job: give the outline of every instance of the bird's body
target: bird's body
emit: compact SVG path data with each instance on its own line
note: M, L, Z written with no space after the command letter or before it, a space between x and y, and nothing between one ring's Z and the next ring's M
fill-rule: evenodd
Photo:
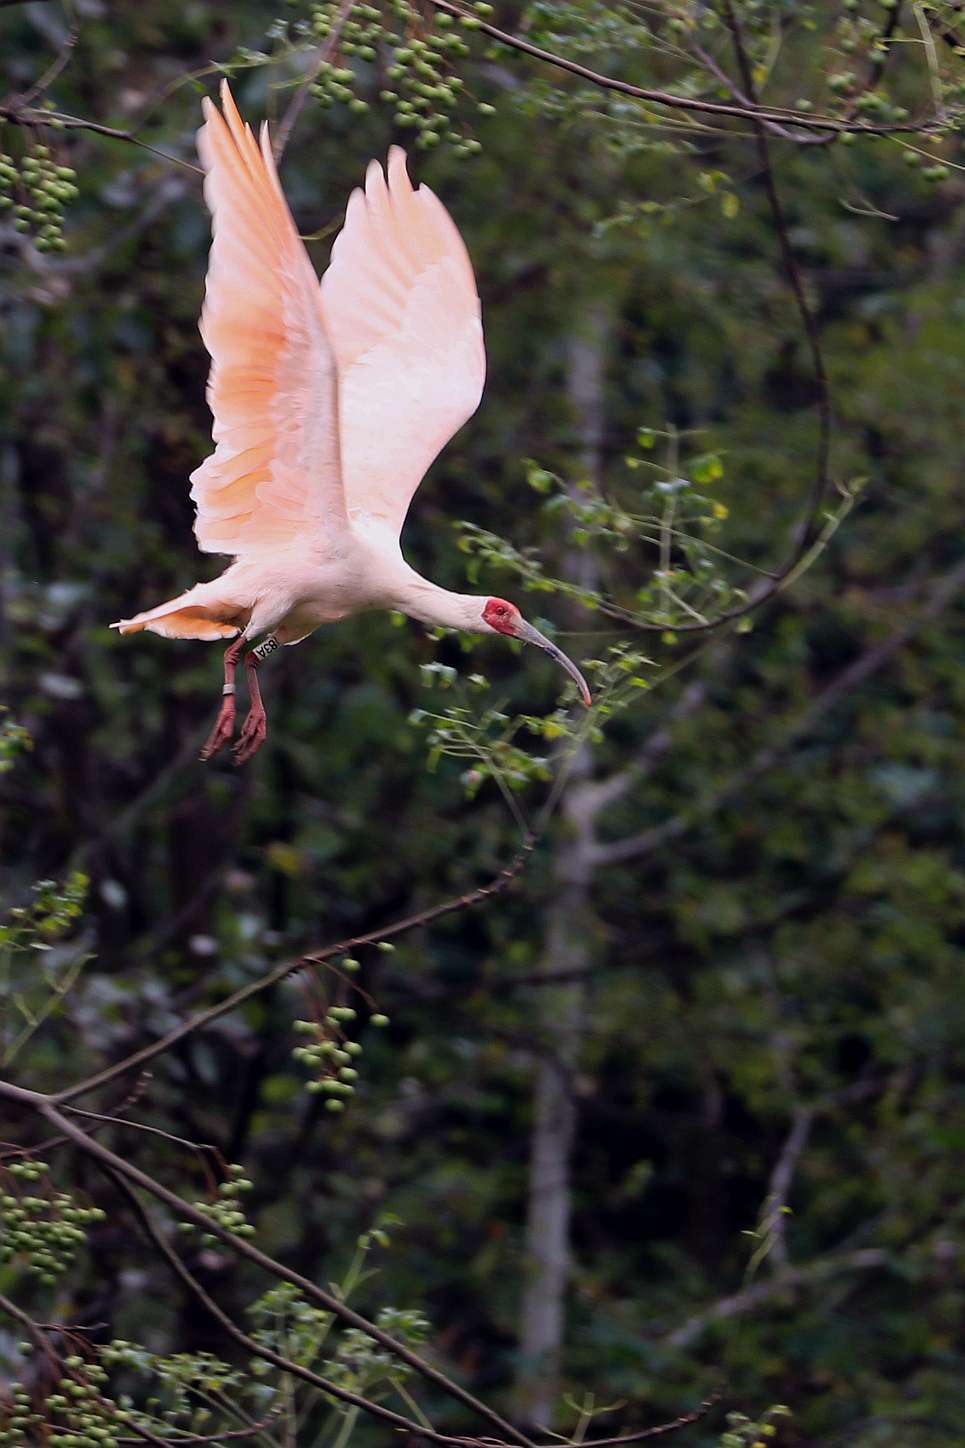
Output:
M386 173L373 161L367 170L365 191L355 191L320 287L286 204L263 126L260 147L238 114L226 84L222 85L223 117L208 100L199 145L214 233L200 330L213 360L208 387L216 449L192 475L196 535L202 551L232 554L235 560L220 577L112 626L124 633L148 630L169 638L234 639L225 656L225 702L202 758L210 757L234 732L234 670L244 642L269 635L246 659L253 704L236 754L240 762L256 751L265 736L265 718L255 671L260 657L278 644L296 644L319 626L370 609L395 609L428 623L526 638L551 652L589 693L575 666L503 600L449 592L420 577L402 557L398 539L411 497L439 450L478 406L486 373L480 310L470 260L450 216L428 187L412 188L401 149L391 149Z
M368 538L363 527L349 527L333 546L289 544L273 551L269 561L259 556L238 559L218 579L197 585L180 596L118 625L123 633L144 628L168 637L209 639L233 636L244 630L251 638L272 632L281 644L296 644L319 627L371 609L396 609L430 624L469 629L477 626L483 599L438 588L407 565L399 549L380 535Z

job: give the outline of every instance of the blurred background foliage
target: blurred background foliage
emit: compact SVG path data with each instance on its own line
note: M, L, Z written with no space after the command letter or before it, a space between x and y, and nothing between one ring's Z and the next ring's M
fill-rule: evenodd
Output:
M348 1110L327 1113L290 1054L317 987L300 975L168 1053L140 1086L137 1119L217 1148L254 1183L244 1207L262 1246L323 1283L347 1270L359 1234L394 1213L390 1247L366 1242L377 1272L356 1290L363 1307L426 1315L434 1349L482 1394L567 1428L585 1394L631 1405L599 1423L627 1428L681 1412L714 1388L756 1421L731 1441L906 1448L963 1442L963 1018L962 527L963 189L954 129L910 147L899 137L807 146L772 137L775 170L825 346L837 420L833 477L861 487L860 502L811 571L737 633L707 638L687 672L671 672L695 641L633 632L562 593L526 593L500 538L563 581L660 613L653 550L618 543L546 498L581 483L633 513L676 433L719 526L704 538L761 568L783 557L813 472L815 393L748 126L658 111L542 67L464 26L452 139L415 146L412 167L450 206L474 258L487 324L489 379L482 409L434 466L403 537L411 562L444 585L464 588L473 529L496 535L472 586L512 596L581 660L628 641L672 673L580 746L560 808L520 885L497 902L360 954L360 981L390 1025L356 1025L365 1060ZM219 695L220 657L197 645L114 637L106 626L214 571L194 550L186 477L209 449L205 356L196 331L209 231L196 173L133 144L67 126L42 132L65 192L63 228L47 238L0 216L0 526L4 543L2 748L5 1050L18 1039L35 993L71 986L10 1066L22 1083L51 1090L134 1048L283 959L469 888L512 856L520 831L496 785L445 754L429 770L427 735L409 716L449 704L552 717L559 680L549 665L490 640L472 646L378 614L326 630L266 669L270 742L247 773L195 763ZM48 94L57 111L127 131L192 164L200 98L227 68L245 115L279 117L335 6L159 0L127 8L80 0L0 8L3 89L23 93L76 32ZM883 26L900 10L876 119L955 103L959 54L939 35L955 5L740 4L768 103L845 112ZM104 1183L63 1149L51 1154L51 1182L104 1210L74 1268L51 1284L0 1263L0 1289L42 1320L90 1323L155 1355L233 1351L142 1243ZM494 21L624 80L720 98L728 91L695 60L696 46L734 75L727 39L710 5L507 4ZM284 156L283 182L319 269L367 159L408 138L383 64L355 51L304 106ZM168 1140L114 1127L103 1138L192 1201L214 1191L194 1155ZM216 1244L185 1247L198 1277L238 1317L266 1285ZM544 1209L571 1256L566 1284L537 1251ZM0 123L0 147L20 164L40 135ZM0 1367L16 1378L19 1329L0 1326ZM550 787L536 777L518 795L531 820ZM753 588L754 569L724 565L725 588ZM446 671L486 674L481 704ZM423 1404L446 1427L467 1421L430 1395ZM718 1443L720 1414L682 1438ZM525 736L553 773L556 744ZM95 1098L114 1111L134 1077ZM324 1441L311 1414L299 1442ZM794 1416L756 1423L778 1401Z

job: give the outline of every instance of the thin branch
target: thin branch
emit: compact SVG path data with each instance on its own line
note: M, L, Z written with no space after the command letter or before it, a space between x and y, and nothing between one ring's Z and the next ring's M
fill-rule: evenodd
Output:
M573 74L598 86L673 109L780 124L791 124L808 131L878 135L902 132L919 134L934 128L935 122L879 125L846 121L778 107L769 108L756 105L730 104L677 95L673 93L634 85L593 71L575 62L539 47L477 18L477 29L498 42L538 60ZM458 18L474 12L449 0L427 0L433 8Z
M29 104L46 91L68 63L79 36L79 24L75 21L66 36L58 53L48 67L27 91L12 98L12 103L22 107Z
M273 1365L289 1375L298 1377L339 1400L381 1418L395 1427L423 1433L437 1441L448 1443L452 1440L344 1388L252 1339L235 1325L234 1321L211 1297L186 1266L156 1226L123 1176L106 1165L101 1164L105 1173L127 1200L145 1234L191 1294L220 1325L229 1337L254 1356Z
M965 584L965 563L965 559L941 578L920 610L899 630L861 655L837 675L788 726L779 742L764 746L753 755L747 765L724 783L690 808L636 835L595 846L595 864L608 865L648 857L684 834L694 825L738 797L748 785L782 761L800 737L807 735L843 699L889 662L920 630L935 619Z
M342 0L326 41L319 47L313 67L304 79L290 103L279 125L273 146L273 152L276 163L280 161L294 127L307 99L310 88L323 66L330 61L337 49L340 35L345 22L353 8L354 0Z
M851 99L846 118L851 119L856 111L858 101L860 97L875 90L882 79L891 51L890 42L898 26L902 4L898 1L891 10L887 11L878 40L874 56L869 66L865 80L860 89Z
M814 1107L796 1106L792 1116L792 1123L770 1177L766 1199L765 1213L762 1229L767 1244L766 1257L773 1260L785 1272L790 1265L786 1239L786 1207L797 1166L808 1143L816 1112Z
M635 758L623 769L601 780L590 780L575 786L585 799L586 807L595 814L616 802L634 785L650 775L658 762L668 753L673 744L674 724L693 715L703 705L707 692L706 684L695 680L682 691L660 726L649 734Z
M756 141L763 183L777 234L784 270L795 300L810 352L817 391L818 439L815 475L809 506L798 532L796 548L802 554L816 539L820 507L829 488L830 445L832 420L829 384L816 319L807 298L800 270L790 239L787 217L775 180L766 128L755 120ZM745 92L755 106L758 100L752 68L743 37L742 28L731 0L724 0L724 7Z
M671 1421L644 1429L613 1437L581 1440L579 1448L611 1448L611 1446L638 1442L675 1432L701 1420L720 1402L720 1393L713 1393L695 1409ZM566 1448L565 1444L556 1444L554 1448Z
M412 914L385 927L362 934L305 954L296 960L284 962L215 1005L197 1014L156 1041L79 1083L51 1096L50 1100L57 1103L66 1103L113 1080L170 1049L173 1045L307 966L316 965L365 945L389 939L491 898L500 893L521 874L537 842L537 837L531 836L524 843L510 864L486 884L434 906Z
M760 109L753 106L731 77L709 52L694 41L691 45L692 53L700 62L734 98L738 103L756 112ZM768 120L761 121L774 135L797 144L810 143L827 144L835 139L834 132L804 137L799 136L788 130L785 125Z
M202 169L178 157L162 151L141 140L131 132L104 125L87 119L52 110L31 108L22 108L16 104L7 103L0 106L0 120L32 129L54 128L60 130L84 130L132 144L166 161L203 175Z
M251 1438L271 1425L272 1419L266 1417L262 1421L241 1429L223 1430L210 1435L199 1435L188 1433L182 1433L173 1438L164 1438L160 1436L152 1435L149 1441L167 1448L181 1448L181 1445L192 1445L215 1444ZM118 1436L116 1440L120 1444L129 1444L143 1441L143 1439L123 1436Z
M209 1143L198 1143L142 1122L130 1120L117 1116L98 1113L75 1107L65 1103L65 1108L75 1115L106 1125L115 1125L157 1136L173 1144L184 1147L204 1158L204 1154L211 1153L220 1158L221 1154L219 1148Z
M0 1080L0 1097L33 1110L66 1135L89 1157L109 1168L165 1204L180 1218L219 1238L233 1251L279 1280L291 1283L308 1298L371 1338L422 1376L493 1424L513 1443L525 1448L533 1448L531 1440L467 1390L329 1292L266 1254L172 1192L143 1171L114 1153L84 1132L57 1108L56 1099ZM332 1385L324 1384L325 1390L354 1403L357 1399ZM405 1419L398 1419L401 1426L411 1427ZM358 1406L369 1407L365 1400L358 1400ZM384 1416L390 1410L380 1409L379 1415Z
M747 1314L760 1306L797 1289L817 1284L839 1272L872 1270L888 1265L889 1255L884 1249L864 1248L848 1253L832 1255L801 1268L791 1270L722 1298L691 1316L684 1323L661 1340L662 1345L682 1350L690 1348L709 1326L716 1322Z
M22 1327L36 1347L49 1357L57 1358L45 1335L40 1328L30 1316L4 1295L0 1293L0 1310L16 1322Z
M30 1146L22 1146L5 1143L4 1149L0 1151L0 1165L10 1157L44 1157L49 1152L68 1143L68 1139L60 1134ZM151 1072L145 1072L135 1083L133 1087L114 1109L115 1116L102 1118L102 1126L114 1120L119 1120L119 1113L125 1112L140 1100L151 1077ZM103 1128L100 1124L91 1127L91 1135Z

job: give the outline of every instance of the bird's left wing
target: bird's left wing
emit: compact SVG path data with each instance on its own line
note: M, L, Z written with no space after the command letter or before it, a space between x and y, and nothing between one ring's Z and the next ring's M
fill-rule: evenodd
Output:
M336 353L339 379L340 439L345 499L350 521L388 528L397 538L413 495L432 460L479 405L485 377L485 358L479 300L469 256L457 228L440 201L424 184L414 190L407 176L404 151L394 146L389 153L387 178L378 162L369 164L364 191L354 190L321 287L325 327Z
M200 331L212 358L207 395L214 418L215 451L192 475L192 495L197 507L195 532L202 551L246 555L319 535L332 539L348 526L340 477L335 358L322 321L318 281L281 189L264 126L260 146L238 113L226 82L220 88L224 115L206 98L198 145L206 173L205 196L213 216L213 238Z

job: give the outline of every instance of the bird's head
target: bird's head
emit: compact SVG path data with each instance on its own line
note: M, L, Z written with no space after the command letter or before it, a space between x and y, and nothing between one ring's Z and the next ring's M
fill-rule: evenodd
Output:
M586 681L576 665L553 643L523 618L519 610L514 604L497 597L490 597L485 600L481 618L484 629L534 644L543 649L560 664L578 685L584 703L588 708L593 700Z

